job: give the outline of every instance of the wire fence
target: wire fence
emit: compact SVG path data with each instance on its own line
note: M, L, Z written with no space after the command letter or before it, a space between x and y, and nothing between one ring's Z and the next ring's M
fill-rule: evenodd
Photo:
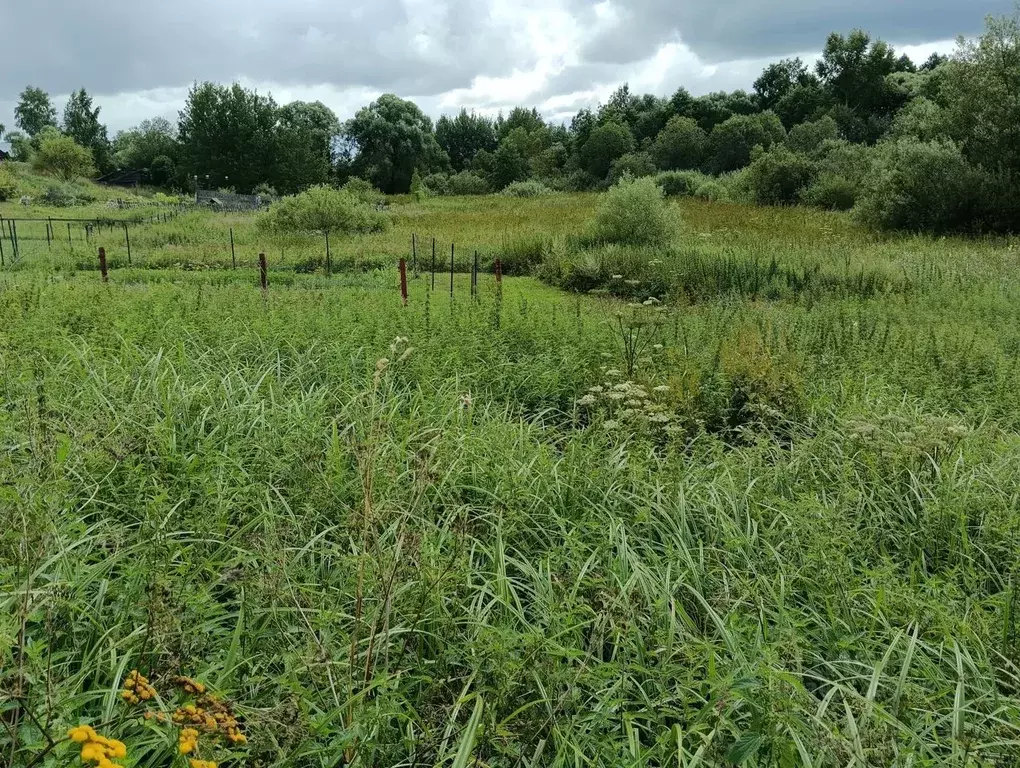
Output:
M63 248L74 257L73 267L82 270L98 270L103 283L110 282L117 270L128 267L146 269L145 261L135 262L132 251L131 227L140 223L168 223L179 214L172 211L165 220L160 217L141 222L130 220L65 218L0 218L0 267L15 267L23 264L25 243L30 243L50 251ZM467 294L476 299L480 293L480 276L491 276L500 292L503 278L503 261L498 256L483 265L477 249L458 259L458 246L451 242L448 255L438 251L436 238L431 238L431 247L423 249L421 239L415 232L411 238L407 255L394 260L387 269L397 268L401 301L406 305L409 300L409 281L422 281L429 292L447 291L452 299L463 289L463 280L456 280L458 275L468 277ZM257 259L239 258L233 228L229 228L224 246L229 249L231 270L250 270L259 274L257 283L264 292L269 290L273 271L306 271L293 264L274 263L265 250L259 251ZM335 272L329 233L321 233L324 258L321 268L327 278Z

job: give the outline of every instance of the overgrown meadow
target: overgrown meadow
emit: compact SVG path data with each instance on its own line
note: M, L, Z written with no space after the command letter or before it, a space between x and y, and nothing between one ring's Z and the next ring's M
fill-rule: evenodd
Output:
M185 766L191 760L250 766L1011 766L1020 761L1020 648L1016 611L1020 502L1020 274L1014 242L873 236L840 214L683 201L678 234L665 248L575 247L599 201L594 195L558 195L542 198L394 199L388 232L334 239L328 276L322 237L266 235L246 216L191 212L166 224L132 226L132 267L119 229L49 245L20 225L22 255L0 277L0 759L13 766L76 765L82 741L126 766ZM455 243L454 297L448 272L430 276L432 237L443 269ZM261 294L253 264L260 250L270 259L269 292ZM409 259L410 301L402 307L395 260ZM110 283L101 283L94 249L103 244L111 260ZM483 269L473 298L467 271L477 249ZM499 256L508 275L498 286L489 266Z

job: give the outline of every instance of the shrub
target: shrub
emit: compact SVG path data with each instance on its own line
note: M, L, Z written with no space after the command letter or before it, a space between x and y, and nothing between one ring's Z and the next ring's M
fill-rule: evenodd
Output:
M830 116L825 116L819 120L796 125L790 130L785 143L787 148L794 152L809 153L816 152L825 141L838 139L838 126L835 120Z
M50 173L65 181L70 181L78 177L89 176L95 172L91 151L77 144L72 138L61 135L48 135L40 142L38 150L34 154L32 160L33 166L38 170Z
M846 211L852 209L856 203L858 188L854 183L842 176L830 172L819 176L815 182L802 191L801 199L804 204L828 210Z
M416 168L412 174L410 189L410 193L416 201L420 202L428 198L429 191L427 187L426 187L418 170Z
M274 232L305 232L362 233L384 231L391 223L389 217L374 210L346 189L339 190L321 186L312 188L298 195L286 197L273 204L271 208L259 218L259 228Z
M69 183L63 184L51 184L40 197L41 203L56 207L69 207L79 205L87 205L95 201L95 196L86 188L80 185Z
M663 191L651 177L638 179L625 178L607 192L600 202L594 218L589 227L590 240L601 243L620 243L632 245L666 245L675 234L677 229L676 211L664 201Z
M0 202L5 202L17 197L19 187L16 179L13 174L2 165L0 165Z
M609 180L615 184L626 175L636 178L655 175L657 169L649 154L645 152L633 152L625 155L613 161L609 173Z
M440 173L433 173L424 177L423 182L430 192L436 195L444 195L449 194L449 184L450 178L448 174Z
M693 196L699 199L711 201L725 201L729 200L729 195L725 186L720 182L716 180L711 180L705 182L698 187Z
M667 197L687 197L692 196L697 188L709 178L703 174L693 171L668 171L658 174L655 178L656 183L660 186Z
M878 148L875 169L858 204L859 215L866 224L875 228L914 231L943 232L972 230L979 227L986 177L968 163L957 146L948 142L920 142L910 138L885 143Z
M264 197L273 198L279 197L277 190L272 186L265 182L258 184L254 189L254 194Z
M657 181L663 188L667 196L694 196L698 188L708 181L713 181L715 177L696 171L681 171L677 172L666 172L657 177Z
M813 179L816 170L814 165L806 156L791 151L780 145L771 151L758 156L747 169L747 182L755 203L762 205L783 205L794 204L799 200L801 191L807 187Z
M872 170L877 155L874 148L860 144L855 144L842 140L824 141L815 154L820 177L830 174L843 177L859 190L872 174Z
M543 183L536 180L514 182L501 190L500 194L507 197L528 198L551 194L554 192Z
M340 188L357 198L361 202L370 205L376 205L385 201L385 195L369 181L359 177L352 177Z
M490 193L490 187L488 183L485 179L478 175L469 171L463 171L450 177L449 182L449 194L458 196L477 195L483 195Z

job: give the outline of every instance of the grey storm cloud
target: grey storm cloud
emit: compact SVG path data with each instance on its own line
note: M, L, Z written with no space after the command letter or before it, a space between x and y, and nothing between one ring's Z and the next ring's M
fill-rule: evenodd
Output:
M4 4L0 25L4 31L0 69L0 120L10 125L16 95L29 83L58 96L83 86L109 103L110 96L183 88L195 81L263 83L284 88L326 86L338 91L393 92L419 100L422 105L445 103L443 94L470 88L479 76L498 78L533 69L542 58L531 37L537 32L559 40L558 16L534 17L535 9L562 11L572 17L576 43L562 67L554 67L528 103L556 96L562 100L600 84L625 80L635 65L648 62L665 43L681 41L703 64L729 63L708 74L695 90L751 85L741 64L822 48L827 33L861 27L895 44L926 43L980 32L985 14L1011 13L1014 0L587 0L175 0L169 3L128 0L13 0ZM478 106L499 105L506 96L498 88L472 96ZM140 107L121 111L121 120L131 119Z
M716 0L709 2L674 0L609 0L612 9L619 21L585 44L582 59L622 64L647 55L648 49L679 38L702 59L710 63L819 49L830 32L848 32L856 27L871 31L875 37L902 44L916 44L978 33L983 27L984 17L989 14L1008 14L1015 8L1014 0L787 0ZM599 0L571 0L575 12L594 21Z
M355 0L351 2L320 0L176 0L172 3L139 3L135 0L105 0L87 3L76 0L38 0L10 4L3 13L5 66L0 67L0 97L10 98L28 83L62 94L81 86L107 93L177 86L196 80L228 81L235 78L290 84L332 84L419 93L436 93L467 85L478 74L500 74L513 65L528 65L528 54L473 0L445 0L424 3L395 0ZM42 30L40 34L9 34L15 30Z

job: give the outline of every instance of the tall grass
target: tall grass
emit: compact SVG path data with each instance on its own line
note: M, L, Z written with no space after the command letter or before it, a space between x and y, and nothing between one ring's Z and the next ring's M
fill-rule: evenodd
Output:
M275 271L263 299L249 270L150 270L144 260L198 258L232 224L246 251L255 247L241 218L203 215L154 229L141 266L116 268L107 287L92 272L61 267L41 251L0 277L0 680L0 754L12 765L70 764L76 754L63 735L78 722L99 723L128 746L130 764L171 765L177 737L119 702L117 687L137 667L159 688L175 674L193 675L235 703L250 743L214 756L225 764L402 766L1013 765L1020 757L1016 617L1020 427L1018 279L1010 251L999 242L871 239L837 215L690 203L684 205L685 234L671 255L627 251L639 270L661 257L669 300L630 308L608 297L567 295L529 278L481 279L479 300L469 299L467 274L456 276L456 298L412 275L410 305L401 308L394 269L353 271L334 277ZM552 251L592 213L590 198L558 195L546 200L440 199L398 208L393 232L340 243L340 256L406 255L412 231L499 250L506 237ZM747 290L774 258L778 269L846 280L831 290ZM628 369L670 429L645 429L621 393ZM685 264L701 283L690 297L672 289ZM858 274L876 275L874 290L848 289ZM193 241L154 244L174 231Z

